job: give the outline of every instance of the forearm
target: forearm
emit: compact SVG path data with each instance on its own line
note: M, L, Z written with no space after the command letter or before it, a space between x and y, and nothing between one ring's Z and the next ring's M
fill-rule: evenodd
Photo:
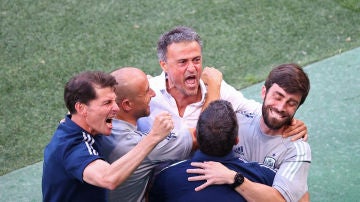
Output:
M119 159L110 164L102 160L96 160L87 165L83 172L83 180L90 184L91 184L109 189L114 189L128 178L144 159L154 148L159 142L165 138L174 127L170 112L162 112L155 117L153 124L152 129L149 134L142 139L137 145L126 154Z
M146 136L143 140L138 143L135 147L123 156L111 164L101 160L98 160L90 164L85 168L84 173L84 181L90 184L112 190L121 184L129 177L156 145L158 141L154 140L151 136Z
M208 105L213 101L220 99L220 85L216 84L209 84L207 85L207 89L206 98L204 104L202 108L202 111L207 108Z
M202 79L204 83L207 87L207 90L205 102L202 108L202 110L206 109L210 102L220 99L220 91L222 80L222 73L218 70L212 67L205 67L202 73L201 79Z
M111 164L107 175L114 179L115 184L114 182L115 187L119 185L125 181L136 169L141 163L147 155L151 152L158 142L159 141L154 141L150 136L146 136L143 140L138 143L135 147L122 157L116 161L112 164Z
M195 191L199 191L211 185L218 184L225 184L229 185L234 186L235 180L239 180L237 176L237 172L229 169L220 163L216 162L208 161L210 162L192 162L191 165L196 168L187 169L187 173L197 174L199 175L189 177L188 180L191 181L197 181L202 180L206 182L195 188ZM240 182L236 181L237 184L241 184L234 188L241 195L248 201L285 201L285 200L278 190L272 187L267 185L253 182L245 177L242 183L240 177ZM269 173L265 175L270 177ZM271 185L271 182L266 183Z
M253 182L245 178L244 183L234 189L240 194L248 201L257 201L255 202L263 201L269 202L273 201L276 202L285 201L285 200L281 194L275 188L262 184Z

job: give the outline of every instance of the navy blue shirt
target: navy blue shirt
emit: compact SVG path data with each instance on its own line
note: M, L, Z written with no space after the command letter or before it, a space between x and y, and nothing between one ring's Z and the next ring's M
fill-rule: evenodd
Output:
M97 146L93 137L71 120L69 115L67 116L64 123L60 123L51 140L44 150L44 159L43 168L42 187L43 201L106 201L107 197L107 193L106 189L91 185L83 181L83 171L87 165L97 159L101 158L97 151Z
M212 157L205 154L198 150L191 159L174 164L163 170L157 176L150 192L149 200L155 202L161 202L165 201L172 202L188 202L192 201L205 202L215 202L224 201L228 202L235 201L233 202L246 201L241 195L228 185L212 185L200 191L196 192L195 189L206 181L196 181L192 182L188 181L188 177L194 176L196 174L190 174L186 173L186 169L193 168L189 163L193 162L216 161L221 163L230 169L241 173L249 180L271 186L275 176L275 171L257 162L246 162L236 157L231 153L224 157Z

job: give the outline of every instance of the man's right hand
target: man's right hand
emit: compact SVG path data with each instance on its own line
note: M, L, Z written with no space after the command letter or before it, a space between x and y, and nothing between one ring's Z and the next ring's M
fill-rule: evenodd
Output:
M206 86L207 86L207 90L205 102L202 108L202 111L207 108L207 107L211 102L215 100L220 99L220 93L221 83L223 79L222 74L220 71L213 67L205 67L202 73L201 78Z
M167 112L162 112L156 116L151 130L149 134L149 136L151 136L157 140L159 142L165 138L166 137L167 137L170 132L174 127L174 125L171 114Z
M220 88L222 80L223 80L223 76L221 72L217 69L213 67L205 67L202 72L201 77L201 78L205 84L205 85L210 86L215 89L211 89L214 90L218 88Z
M208 161L206 162L191 162L191 166L195 167L196 168L191 168L186 170L187 173L198 174L195 176L190 177L189 176L188 181L206 181L203 184L195 188L195 191L199 191L211 185L227 184L231 184L234 183L234 177L236 173L235 171L229 169L219 162Z

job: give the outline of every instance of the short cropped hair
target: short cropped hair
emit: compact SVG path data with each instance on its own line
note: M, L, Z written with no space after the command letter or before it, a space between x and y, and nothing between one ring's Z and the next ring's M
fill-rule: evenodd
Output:
M92 100L96 99L97 95L94 87L103 88L109 87L113 88L117 83L114 77L109 74L99 71L87 71L78 74L71 78L66 84L64 90L64 98L65 104L71 115L76 113L75 104L78 102L82 103L87 104Z
M285 92L293 94L296 93L300 93L302 96L299 106L304 103L309 92L310 88L310 83L309 79L307 75L299 65L293 63L289 64L283 64L276 67L272 69L267 78L265 82L265 87L268 93L269 88L275 83L285 90Z
M200 46L202 50L202 42L200 36L191 28L184 26L178 26L168 32L167 32L160 36L158 43L157 50L158 60L161 61L167 61L167 55L166 57L167 52L167 48L170 44L174 43L185 42L189 42L196 41Z
M200 150L204 153L208 155L220 157L224 156L231 152L233 147L236 142L238 134L238 127L236 115L234 111L230 102L223 100L217 100L210 103L208 107L201 113L197 123L196 132L197 141Z

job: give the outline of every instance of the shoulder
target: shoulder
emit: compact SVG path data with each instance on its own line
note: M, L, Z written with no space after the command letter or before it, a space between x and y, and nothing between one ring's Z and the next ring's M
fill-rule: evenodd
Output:
M164 186L166 184L177 184L183 182L185 179L187 182L187 177L186 168L189 167L190 164L188 160L182 160L184 161L180 161L167 166L159 171L158 174L155 175L156 183L158 185Z
M125 138L129 139L137 136L141 136L139 137L146 135L146 134L139 131L138 130L136 126L131 124L131 123L121 120L117 119L114 119L112 125L113 125L112 132L111 136L112 136L117 139L121 139Z
M293 142L293 143L299 154L304 155L308 153L311 153L311 149L309 143L305 141L304 141L301 139L298 140Z
M160 171L160 173L172 172L178 170L178 169L182 169L184 167L188 167L186 166L190 165L190 161L188 160L181 160L183 161L179 161L171 164L167 166Z
M293 141L292 142L291 137L287 137L289 138L286 138L286 144L288 148L297 149L302 152L309 152L311 151L309 143L303 140L304 139L299 139L295 141Z
M252 120L258 117L258 115L252 112L250 112L242 110L237 110L235 111L238 118L238 119L245 120Z
M309 143L301 139L294 141L289 140L289 138L286 139L288 139L287 146L289 155L293 157L295 161L311 161L311 149Z
M84 145L85 138L83 134L82 129L75 124L69 119L68 119L64 122L60 123L52 138L49 143L46 147L45 150L45 156L49 156L50 155L54 157L55 156L59 157L59 161L65 157L69 155L68 154L75 150L76 150L83 145Z
M156 90L160 88L165 85L166 78L165 77L165 73L163 72L159 75L155 76L148 79L150 86L153 90Z
M83 134L83 132L84 130L74 122L72 121L70 117L72 115L67 115L64 122L62 122L59 124L57 129L54 134L54 137L61 139L63 141L67 142L77 140L77 141L81 141L84 139Z
M58 128L55 132L51 142L55 143L58 147L64 147L73 146L81 143L85 140L87 136L85 134L84 136L83 130L79 127L77 127L72 124L65 123L61 123Z
M236 112L237 120L240 128L241 127L243 126L240 124L246 124L257 125L259 122L260 116L257 114L253 112L244 111L240 110L237 110Z
M277 169L274 169L262 163L257 162L253 161L248 161L244 159L240 158L238 158L238 160L240 163L241 167L251 169L264 170L269 171L275 173L276 173Z

